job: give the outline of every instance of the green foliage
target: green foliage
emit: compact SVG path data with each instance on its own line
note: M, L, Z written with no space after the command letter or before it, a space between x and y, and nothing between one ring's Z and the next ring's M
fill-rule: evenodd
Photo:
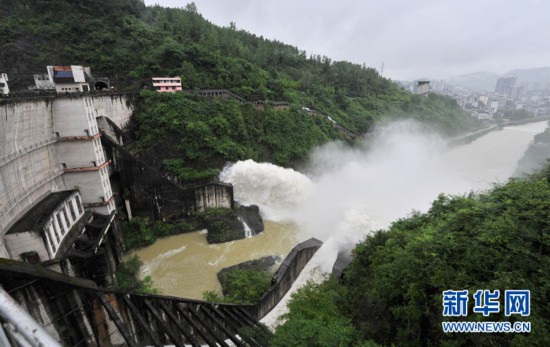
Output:
M310 118L297 111L305 106L324 112L347 128L358 133L365 133L377 119L388 117L408 117L434 122L441 128L450 133L467 130L476 124L460 110L452 99L438 96L418 97L406 92L393 82L380 76L375 69L342 61L334 62L328 57L316 55L308 56L306 52L290 45L266 39L236 28L236 26L218 27L202 17L195 5L179 8L145 7L141 0L122 0L42 1L22 0L3 5L0 12L0 34L5 38L0 45L0 66L6 66L8 74L13 74L12 86L24 89L30 81L21 80L51 64L79 64L91 67L95 76L108 76L120 90L135 90L151 83L151 76L182 75L184 87L189 89L225 88L242 95L269 100L286 100L298 108L281 116L266 114L265 119L275 117L276 131L290 138L290 146L306 145L337 136L326 119L314 126L317 133L320 128L324 135L305 133L306 141L300 141L300 132L313 122L300 123L299 118ZM226 160L245 157L256 157L279 148L264 149L261 142L256 148L255 134L246 132L232 116L243 113L245 123L261 122L264 116L258 115L252 120L251 111L239 111L240 105L210 106L200 103L201 107L191 107L195 119L181 124L181 131L189 131L198 136L196 142L183 141L177 156L161 156L161 160L184 159L204 155L202 149L210 148ZM309 148L297 148L296 153L285 147L284 152L276 160L285 162L303 154ZM187 112L183 106L172 111L166 106L160 113ZM267 142L282 145L275 133ZM251 144L242 141L250 137L254 139ZM165 128L164 135L170 135L171 129ZM168 128L177 128L177 124L170 123ZM211 143L213 138L219 144Z
M277 330L271 345L327 346L344 345L371 346L381 345L410 346L430 345L455 346L550 346L550 307L547 302L550 295L550 223L550 164L544 170L524 180L512 180L485 193L460 196L438 196L427 213L414 212L411 216L394 222L389 229L376 232L355 247L352 262L345 272L345 284L339 285L332 280L319 285L310 284L296 294L291 301L286 323ZM486 317L472 313L473 299L469 303L469 315L459 320L466 321L530 321L533 325L531 334L444 334L442 330L442 292L449 289L468 289L471 295L478 289L499 289L502 293L507 289L529 289L531 293L531 315L527 317L505 317L503 312Z
M288 305L290 311L283 318L287 320L284 324L278 327L271 344L273 346L350 346L354 336L354 328L350 319L344 316L338 307L341 300L337 282L332 279L320 285L309 283L294 293Z
M204 291L203 296L204 300L212 302L223 302L239 304L252 304L258 301L271 285L271 275L267 272L248 269L235 269L226 273L222 281L225 295L221 295L214 291Z
M329 123L317 116L310 116L296 109L276 111L269 108L264 111L258 111L249 105L223 100L200 98L181 93L169 95L142 91L142 98L136 113L136 120L139 126L137 133L137 145L142 152L161 159L165 170L175 174L184 181L218 175L225 162L250 159L271 161L281 165L287 165L305 157L313 147L339 137Z
M248 345L253 346L270 346L273 335L267 326L261 323L260 322L257 326L253 327L248 327L246 326L240 329L239 330L239 335Z
M224 280L224 290L226 294L225 297L233 303L254 303L260 299L260 298L271 285L271 277L269 273L261 271L242 269L237 269L229 272Z
M181 221L169 224L158 221L153 223L146 217L135 217L130 221L126 221L122 222L122 228L124 235L124 242L126 249L130 249L147 246L152 244L156 241L158 237L162 237L198 230L204 227L203 223L199 220Z
M142 263L136 254L127 261L120 264L115 274L117 282L117 289L144 294L158 294L158 290L154 286L151 276L145 276L143 280L138 279L138 273L142 265Z
M203 300L210 302L219 303L229 302L224 298L224 297L217 292L215 291L207 291L203 292Z
M452 197L441 195L427 213L418 213L394 223L388 231L382 231L370 236L355 248L353 261L346 273L345 294L345 309L363 336L382 344L411 345L437 345L451 343L462 345L549 345L549 332L547 323L550 319L550 312L547 299L550 294L550 276L546 270L550 265L550 186L546 176L528 180L513 180L484 194ZM489 317L491 321L505 321L526 320L533 322L533 333L528 335L510 334L472 334L444 335L441 329L442 313L442 290L467 288L472 293L481 288L501 289L531 289L532 314L528 319L517 317L504 317L503 313ZM481 316L470 314L467 320L488 320Z
M136 217L131 220L122 222L122 228L124 235L124 242L127 249L133 249L131 248L141 247L152 244L157 238L151 226L150 220L146 217Z

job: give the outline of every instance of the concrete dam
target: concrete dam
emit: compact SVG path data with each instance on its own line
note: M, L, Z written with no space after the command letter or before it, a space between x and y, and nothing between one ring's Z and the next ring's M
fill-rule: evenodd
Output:
M56 96L21 99L14 98L2 99L0 104L0 196L6 197L0 201L0 235L3 235L14 222L32 207L35 202L50 192L70 189L77 186L83 190L83 203L91 205L108 201L113 194L101 195L82 183L93 180L85 174L72 177L71 173L79 169L83 172L87 169L100 167L105 164L103 152L98 144L100 135L95 117L107 116L120 127L125 127L129 121L133 108L131 99L121 94L113 94L98 96ZM9 257L4 242L0 246L0 256ZM98 206L93 209L106 211ZM105 200L101 202L100 195Z
M190 213L213 207L233 208L233 187L229 184L210 182L187 186L167 175L144 158L137 158L124 147L129 140L123 132L130 122L135 102L133 94L103 93L105 94L51 95L25 98L7 97L0 99L0 219L0 318L0 345L15 346L27 343L31 345L97 345L101 346L124 345L199 345L240 346L246 343L239 335L240 328L257 326L257 322L284 296L305 265L321 245L320 241L311 239L296 246L274 277L270 288L256 305L216 304L167 296L131 294L111 289L116 286L115 272L122 259L124 235L119 225L120 216L147 215L156 220L171 221L183 218ZM246 344L258 345L253 339Z

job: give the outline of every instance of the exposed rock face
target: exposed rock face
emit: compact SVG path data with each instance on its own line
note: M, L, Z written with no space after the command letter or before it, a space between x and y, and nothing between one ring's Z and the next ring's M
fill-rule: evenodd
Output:
M240 206L238 214L241 218L256 235L264 230L264 226L262 218L259 212L259 207L256 205L252 205L248 206Z
M337 258L333 266L332 271L332 275L333 275L341 280L344 272L344 271L351 262L352 261L352 257L351 250L343 250L338 253Z
M253 235L263 231L264 229L263 221L259 213L259 208L255 205L250 206L242 206L237 210L219 210L218 213L209 214L205 218L206 225L208 233L207 238L208 243L220 243L246 238L245 226L245 222Z

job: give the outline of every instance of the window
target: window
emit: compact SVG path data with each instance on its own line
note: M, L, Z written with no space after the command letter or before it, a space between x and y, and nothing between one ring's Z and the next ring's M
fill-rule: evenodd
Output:
M63 235L65 234L65 230L60 214L62 213L57 213L56 217L58 222L58 224L61 230L61 234ZM58 234L56 232L56 235L58 243L60 242L60 239Z
M82 214L83 212L82 204L80 198L80 197L78 194L75 198L76 203L79 213Z
M52 240L51 236L47 233L45 234L47 241L47 242L50 246L50 247L54 253L56 250L56 249L55 245Z
M30 251L32 252L26 252L21 254L21 257L24 262L32 264L36 264L40 263L40 259L38 253L34 251Z
M70 227L71 223L69 218L68 215L66 208L67 207L63 207L63 209L61 213L63 214L67 227Z
M73 220L76 221L77 219L74 207L72 201L69 201L68 206L69 204L69 209Z
M60 238L59 233L57 229L58 228L54 228L54 232L55 240L52 238L52 241L54 241L54 245L56 244L55 241L56 239L57 240L57 244L61 243L60 242Z

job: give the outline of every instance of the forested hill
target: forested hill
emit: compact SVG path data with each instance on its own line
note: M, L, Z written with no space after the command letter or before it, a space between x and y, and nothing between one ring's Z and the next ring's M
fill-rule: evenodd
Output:
M177 133L211 133L211 142L223 135L231 139L220 147L219 143L196 149L195 153L175 153L167 148L142 148L147 152L160 156L159 160L183 160L187 165L204 169L210 167L210 151L215 147L214 159L220 162L251 157L261 160L270 160L283 165L302 158L314 146L340 136L326 119L304 120L304 107L320 111L354 133L363 134L379 119L411 117L431 124L450 134L466 131L478 125L472 118L462 112L454 100L436 95L425 97L414 96L378 74L376 70L347 62L333 62L330 58L312 55L287 44L266 39L238 29L234 23L225 28L214 25L202 17L193 2L180 9L145 6L140 0L0 0L0 68L9 75L11 91L22 90L33 84L32 73L45 73L47 65L78 65L91 66L94 77L109 77L120 91L137 91L151 83L151 76L180 75L185 89L223 88L249 99L286 101L292 105L290 110L260 114L250 109L207 105L205 100L191 100L186 97L156 98L149 93L139 110L142 114L139 135L146 136L154 129L156 139ZM240 120L239 126L250 127L249 121L261 119L264 125L242 130L244 144L226 127L234 127L226 118L227 111ZM191 104L199 115L192 125L183 113L166 115L167 108ZM215 110L216 114L203 115L200 110ZM194 163L192 156L202 157L201 163ZM148 142L141 141L140 146L150 147ZM301 135L306 128L309 134Z
M121 87L140 87L134 81L148 81L153 75L182 75L185 88L225 88L244 96L253 94L269 100L284 100L308 105L340 117L355 131L365 131L371 120L390 110L400 116L407 112L428 114L438 110L451 109L458 115L458 109L448 99L428 101L427 105L403 91L388 79L381 78L374 69L346 62L332 62L330 58L311 55L295 47L260 37L238 29L233 25L226 27L215 26L201 16L193 3L182 9L147 7L139 0L24 0L18 1L0 0L0 66L10 75L12 84L21 84L24 77L34 73L45 72L45 65L79 64L92 67L94 76L107 76L118 81ZM464 126L459 120L446 120L445 128L456 131L462 130Z

